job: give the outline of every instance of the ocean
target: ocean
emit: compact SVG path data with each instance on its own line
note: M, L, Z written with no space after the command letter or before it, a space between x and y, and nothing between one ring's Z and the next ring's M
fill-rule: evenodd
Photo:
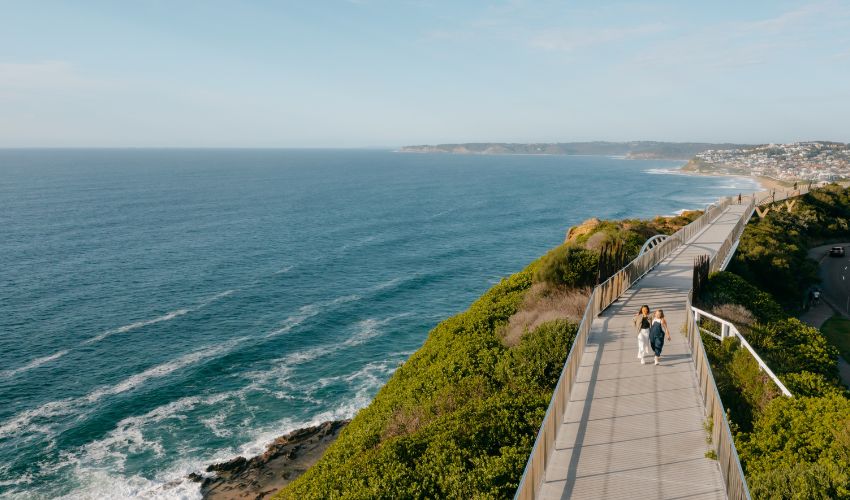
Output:
M563 241L567 228L588 218L651 217L704 206L722 196L755 191L757 183L747 178L686 176L674 172L682 162L633 160L588 156L475 156L396 153L384 150L0 150L0 498L197 498L200 490L184 476L214 462L261 453L268 441L293 429L328 420L350 417L363 407L439 321L468 307L482 292Z

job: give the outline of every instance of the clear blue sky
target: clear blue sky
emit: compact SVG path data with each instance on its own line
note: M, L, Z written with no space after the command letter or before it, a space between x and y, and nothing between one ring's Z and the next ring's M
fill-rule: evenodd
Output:
M445 142L488 141L662 140L683 141L780 142L814 139L850 141L850 1L604 1L500 2L408 0L310 1L10 1L0 0L0 146L373 147Z

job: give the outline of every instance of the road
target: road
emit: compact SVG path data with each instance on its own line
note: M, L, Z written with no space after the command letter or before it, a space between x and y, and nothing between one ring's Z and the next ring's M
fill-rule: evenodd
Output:
M845 315L848 316L850 301L850 253L850 243L839 243L812 248L807 256L820 263L819 272L822 281L821 288L824 296L830 304L823 303L811 308L799 317L803 322L820 329L822 324L832 316L834 310L842 309ZM839 374L844 384L850 387L850 363L839 355L838 362ZM832 246L845 246L845 256L841 258L831 257L827 254Z
M819 272L822 281L821 288L828 302L835 308L846 315L850 315L850 243L838 243L813 248L809 252L808 256L816 261L820 262ZM829 257L828 250L834 246L844 246L846 254L843 258Z

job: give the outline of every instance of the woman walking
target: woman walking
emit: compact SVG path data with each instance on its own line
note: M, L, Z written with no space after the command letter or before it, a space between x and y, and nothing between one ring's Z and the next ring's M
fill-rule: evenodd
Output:
M650 328L649 337L649 341L655 355L655 365L659 365L665 338L665 333L667 341L671 339L666 320L664 316L663 310L660 309L655 311L654 317Z
M649 335L652 319L648 305L643 305L635 316L633 320L638 332L638 352L637 356L641 364L645 364L644 358L644 354L649 354L649 343Z

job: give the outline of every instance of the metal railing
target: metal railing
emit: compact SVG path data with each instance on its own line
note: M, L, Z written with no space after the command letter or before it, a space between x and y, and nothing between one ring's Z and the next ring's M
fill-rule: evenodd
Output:
M810 192L808 185L801 185L797 189L787 190L782 190L780 193L775 190L765 192L764 196L757 200L757 204L759 206L773 203L778 201L782 201L787 199L804 195ZM753 196L756 196L755 192Z
M631 286L683 244L691 239L715 220L732 202L732 198L725 198L715 205L709 206L704 214L648 251L640 255L604 282L593 289L574 340L557 383L515 495L515 499L530 500L538 493L549 458L554 447L554 443L559 425L562 420L578 371L583 353L592 325L593 319L620 297Z
M748 202L746 211L738 221L729 235L724 241L721 246L712 258L710 264L710 271L717 271L725 268L734 252L737 247L738 241L755 209L755 198L753 197Z
M707 417L711 419L711 441L715 448L718 463L724 480L727 498L734 500L743 499L747 500L751 498L747 483L743 472L723 405L708 360L691 304L692 292L689 292L686 310L686 335L693 360Z
M787 389L781 381L763 360L756 352L739 331L734 324L717 316L692 306L691 307L695 321L699 330L709 333L714 337L721 341L728 337L736 338L741 344L752 356L756 361L761 371L765 372L771 379L785 396L789 397L793 397L792 393ZM713 320L721 325L721 333L719 337L699 326L701 318L707 318Z

